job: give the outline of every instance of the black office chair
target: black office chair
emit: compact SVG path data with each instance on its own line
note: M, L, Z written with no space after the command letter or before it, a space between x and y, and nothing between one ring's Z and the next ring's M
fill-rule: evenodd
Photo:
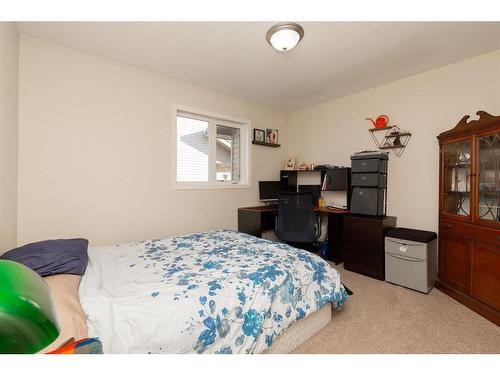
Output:
M306 248L305 244L311 244L321 236L321 228L320 215L314 212L313 197L312 192L278 192L278 213L276 221L275 230L278 240L289 243L297 247ZM343 285L348 295L354 294L344 283Z
M294 244L311 244L321 236L320 216L313 209L313 197L311 192L278 192L278 211L276 227L276 233L278 240Z

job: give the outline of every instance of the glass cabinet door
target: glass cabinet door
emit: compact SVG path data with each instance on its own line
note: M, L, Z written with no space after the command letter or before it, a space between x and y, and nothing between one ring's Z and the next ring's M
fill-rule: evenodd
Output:
M443 209L445 213L466 217L470 217L471 179L471 141L466 140L458 142L444 145L443 186Z
M498 222L500 214L499 199L500 186L499 179L500 149L500 133L478 137L478 218L481 220L488 220Z

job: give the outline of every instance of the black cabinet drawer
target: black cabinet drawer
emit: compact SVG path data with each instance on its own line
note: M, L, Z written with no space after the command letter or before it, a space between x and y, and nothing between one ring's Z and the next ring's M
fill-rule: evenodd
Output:
M384 215L385 211L385 190L377 188L367 188L355 187L353 190L350 209L351 213L356 214L377 216L378 215Z
M383 160L376 158L370 159L360 159L352 160L352 166L351 164L352 172L355 173L373 172L386 173L387 171L387 160Z
M371 173L353 173L351 183L352 186L371 187L387 187L387 174Z
M384 241L385 235L385 231L396 226L396 218L388 216L378 218L364 217L352 215L344 215L343 220L342 233L344 269L382 280L385 278L385 256L384 252L385 246Z

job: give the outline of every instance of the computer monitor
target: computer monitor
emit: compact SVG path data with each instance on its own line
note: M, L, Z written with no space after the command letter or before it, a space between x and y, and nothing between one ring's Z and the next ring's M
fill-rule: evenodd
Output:
M320 196L321 196L321 185L299 185L298 187L298 191L301 192L312 192L313 202L314 205L318 205L318 201Z
M280 189L281 184L280 181L259 181L259 197L260 201L277 201L278 199L278 192Z

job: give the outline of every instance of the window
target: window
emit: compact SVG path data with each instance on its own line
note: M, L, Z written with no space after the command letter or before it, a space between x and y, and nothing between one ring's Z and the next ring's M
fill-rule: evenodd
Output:
M238 121L181 110L175 109L176 124L175 129L175 146L176 172L175 185L179 188L206 188L229 187L244 187L248 186L249 177L248 173L249 169L248 144L249 122Z

